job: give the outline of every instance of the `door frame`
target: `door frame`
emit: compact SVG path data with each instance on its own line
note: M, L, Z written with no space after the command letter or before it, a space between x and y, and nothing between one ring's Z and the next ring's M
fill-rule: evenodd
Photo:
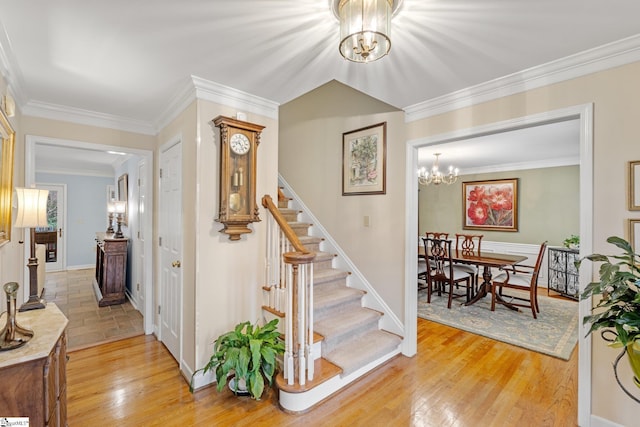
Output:
M116 151L144 157L148 165L153 165L153 151L126 147L101 144L85 141L71 140L34 135L25 135L25 186L35 185L35 159L36 147L38 143L69 148L88 149L99 151ZM144 285L146 298L144 305L141 309L145 334L154 333L153 314L154 289L153 284L153 256L146 258L145 268L146 280ZM144 226L146 235L151 237L153 230L153 209L148 209L140 219L140 224ZM145 243L145 253L153 254L152 239L148 239ZM153 167L148 167L147 172L147 182L153 182ZM147 194L149 206L153 206L153 191Z
M559 121L575 119L579 120L580 135L579 139L580 149L580 233L581 237L580 256L593 252L593 103L588 103L493 123L471 128L457 130L453 132L407 141L405 155L405 190L405 208L409 219L405 223L405 253L407 257L405 264L405 336L402 347L403 354L411 356L417 352L417 288L415 284L415 278L417 274L417 247L415 243L418 232L418 183L415 172L418 168L418 149L422 147L442 144L462 139L466 139L488 134L502 132ZM587 330L581 322L578 331L578 425L589 425L591 414L592 381L591 376L591 336L585 337ZM578 302L579 320L589 313L593 301L589 298ZM580 291L584 290L591 277L591 271L580 269Z
M158 153L157 174L158 179L157 183L158 195L158 236L162 236L166 230L162 229L163 223L161 217L165 214L162 210L162 185L160 173L164 153L174 146L179 145L181 160L183 155L183 142L182 135L180 134L170 139L159 147ZM181 267L179 271L180 277L180 300L178 304L179 332L178 354L177 361L180 368L182 369L183 339L184 325L183 321L184 311L184 277L183 270ZM162 279L162 251L159 244L158 249L157 275L158 279L158 287L157 304L159 307L163 299L163 294L164 288L160 282ZM157 330L156 334L159 340L163 343L162 330L162 312L158 313ZM180 246L181 255L184 256L184 239L181 237ZM184 224L183 209L183 201L181 201L181 218ZM181 175L180 181L182 193L183 178ZM173 226L182 227L182 224Z

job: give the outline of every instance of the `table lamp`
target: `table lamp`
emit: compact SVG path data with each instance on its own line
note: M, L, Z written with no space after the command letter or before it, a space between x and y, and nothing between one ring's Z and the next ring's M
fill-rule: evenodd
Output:
M27 264L29 271L29 299L20 307L19 311L24 311L45 308L45 301L41 299L38 293L37 273L38 261L36 256L35 227L47 227L47 206L48 190L44 190L33 188L16 188L17 211L14 226L17 228L26 228L30 229L30 257Z
M117 230L115 234L114 233L114 238L123 238L124 236L121 229L121 225L123 220L124 213L126 212L126 201L114 201L116 217L117 225Z
M112 234L114 233L113 224L113 220L114 214L116 211L116 207L115 200L110 200L107 205L108 219L108 227L106 231L106 233Z

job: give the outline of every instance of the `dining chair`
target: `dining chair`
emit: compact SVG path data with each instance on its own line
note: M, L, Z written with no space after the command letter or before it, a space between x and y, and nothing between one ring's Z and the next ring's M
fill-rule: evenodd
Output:
M537 296L537 283L545 252L547 245L546 241L541 244L537 259L534 266L520 264L516 264L512 268L506 269L492 280L492 295L491 310L495 312L495 304L497 303L506 305L508 307L522 307L531 309L534 319L537 319L537 315L540 311ZM509 288L524 292L508 295L503 293L503 288Z
M456 250L463 253L467 252L471 253L475 252L479 253L481 249L481 244L483 235L477 234L460 234L456 233ZM475 290L478 291L478 281L480 273L479 267L475 265L461 264L455 264L458 268L465 271L472 276L473 285Z
M469 274L454 267L451 257L451 241L443 239L423 238L424 247L428 262L424 265L430 267L426 268L427 286L427 302L430 303L432 294L436 289L440 296L442 292L446 292L446 288L448 285L448 300L447 307L451 308L453 298L465 297L469 301L472 295L472 285ZM466 294L460 294L454 293L454 289L463 283L466 290Z

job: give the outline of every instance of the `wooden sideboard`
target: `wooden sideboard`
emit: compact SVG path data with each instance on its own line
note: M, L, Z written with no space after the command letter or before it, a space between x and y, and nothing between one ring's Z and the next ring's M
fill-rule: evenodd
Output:
M68 321L55 304L49 302L45 309L17 313L16 322L22 326L34 330L34 337L25 345L16 349L0 352L0 417L28 417L30 426L67 426L66 385L66 328ZM0 325L6 323L6 312L0 318Z
M124 303L126 299L125 293L126 279L128 238L113 238L113 234L100 233L96 233L97 248L96 249L96 263L94 287L99 307Z

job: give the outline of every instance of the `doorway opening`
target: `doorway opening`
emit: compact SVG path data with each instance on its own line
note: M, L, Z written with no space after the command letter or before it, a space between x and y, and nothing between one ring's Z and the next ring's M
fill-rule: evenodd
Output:
M416 319L417 315L417 288L416 284L417 270L417 252L416 238L418 234L418 182L415 172L418 168L418 151L421 147L432 146L469 138L566 120L578 120L580 124L580 218L581 254L591 253L593 245L592 227L593 221L593 104L586 104L472 128L464 129L450 133L408 141L406 148L405 200L408 219L405 229L405 251L407 258L405 265L405 339L402 352L407 355L415 355L417 343ZM579 329L578 352L578 421L581 425L587 422L591 409L591 370L590 337L585 338L584 330ZM591 303L590 299L579 302L579 319L587 314ZM584 288L589 281L588 272L583 269L580 273L580 290Z
M101 169L101 165L90 162L91 155L95 158L102 158L114 155L125 157L136 160L131 162L116 162L111 165L111 178L102 177L113 184L124 168L131 166L136 176L138 172L138 161L144 160L148 165L153 163L153 155L152 151L93 143L85 141L76 141L31 135L27 135L25 147L25 187L38 184L37 176L51 171L38 168L36 160L38 153L47 150L66 154L66 161L77 155L83 159L84 167L71 163L66 164L68 171L67 175L72 176L75 167L75 174L89 177L84 179L97 179L101 177L94 172ZM106 202L108 198L107 184L105 190L97 196L104 200L105 209L90 213L91 203L79 203L73 206L74 212L85 212L88 218L99 218L100 227L94 227L83 233L79 241L82 246L80 250L93 255L92 260L84 261L75 264L74 268L91 268L95 266L95 232L106 232L108 217L106 210ZM152 257L143 257L144 265L138 267L144 269L145 274L139 276L144 278L144 283L138 284L146 297L135 307L143 316L143 327L145 335L153 332L153 290ZM153 228L152 209L146 209L139 213L138 220L135 227L131 229L131 237L135 238L140 230L146 236L151 236ZM146 239L143 243L143 249L146 254L152 254L151 239ZM152 168L146 168L144 180L153 183ZM69 223L69 227L81 229L83 221L81 215L79 220ZM145 196L145 203L150 207L153 203L153 194L149 192ZM137 197L137 192L132 189L129 195ZM67 256L67 265L62 268L69 269L69 256ZM130 206L137 206L137 202L132 199ZM132 250L137 251L137 245L131 244ZM67 239L67 255L71 245ZM67 206L66 210L68 214L71 207ZM68 236L69 229L65 227ZM141 259L139 256L131 259ZM86 170L93 171L93 175Z

